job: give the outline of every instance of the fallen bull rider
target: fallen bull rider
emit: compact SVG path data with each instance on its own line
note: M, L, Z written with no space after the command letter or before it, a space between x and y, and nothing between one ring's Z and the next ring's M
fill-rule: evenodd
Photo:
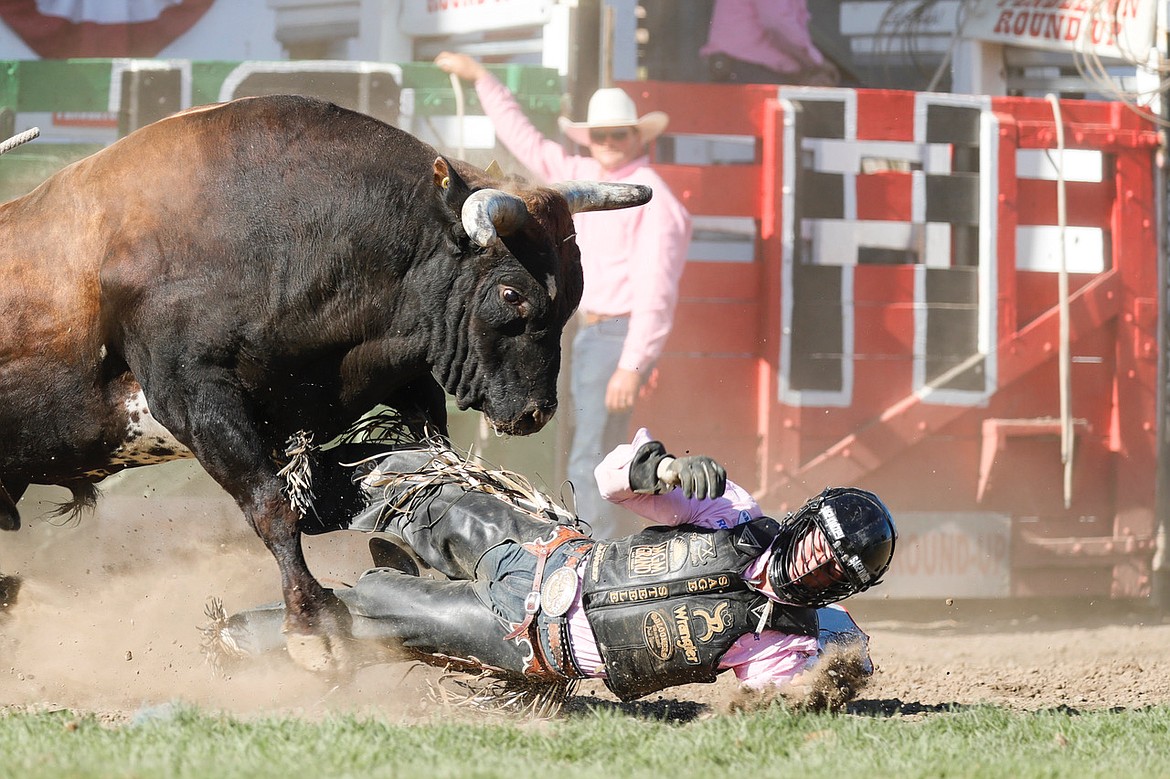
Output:
M442 444L430 442L399 449L356 466L369 503L349 524L350 529L387 534L370 540L375 565L351 587L334 591L353 614L353 633L358 642L387 651L366 653L366 663L407 658L533 689L546 685L563 697L577 679L600 678L614 695L626 702L675 685L712 681L730 668L749 693L808 686L821 675L812 708L841 708L867 680L873 669L866 636L837 602L877 584L889 566L897 535L889 510L875 494L854 488L829 488L783 519L767 517L747 491L726 479L724 468L707 456L674 457L644 429L607 456L595 471L602 494L656 524L624 538L600 541L589 538L582 523L512 473L489 470ZM283 648L283 605L275 604L222 618L205 630L217 652L243 657ZM822 692L827 671L831 692Z

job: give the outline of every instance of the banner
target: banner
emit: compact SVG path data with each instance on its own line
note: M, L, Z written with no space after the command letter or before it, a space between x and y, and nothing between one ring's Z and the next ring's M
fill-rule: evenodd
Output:
M151 58L192 27L206 12L214 0L79 0L0 0L0 20L15 32L38 56L48 59L128 57Z
M963 28L963 37L1025 47L1091 53L1101 56L1144 61L1154 43L1156 12L1156 0L980 0L969 6Z
M403 0L399 29L404 33L413 36L426 36L460 34L507 28L542 26L549 21L553 0Z

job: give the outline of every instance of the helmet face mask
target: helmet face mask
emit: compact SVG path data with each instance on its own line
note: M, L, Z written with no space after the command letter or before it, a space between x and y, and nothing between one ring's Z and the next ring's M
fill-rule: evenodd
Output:
M817 608L861 592L877 584L889 566L897 534L890 512L874 493L852 488L829 488L784 519L768 567L768 582L781 601Z

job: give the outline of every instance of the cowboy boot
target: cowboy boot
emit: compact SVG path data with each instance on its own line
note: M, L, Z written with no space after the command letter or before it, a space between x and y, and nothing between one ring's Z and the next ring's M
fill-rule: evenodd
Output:
M509 626L488 607L476 592L476 584L468 581L447 582L412 576L388 569L373 569L362 576L353 588L337 593L354 615L356 638L376 641L385 646L399 649L409 657L433 664L446 665L453 659L474 667L505 671L520 676L531 662L533 651L528 639L505 641Z
M533 654L528 640L504 641L508 628L479 598L471 582L447 582L414 576L390 569L373 569L362 576L353 588L333 590L352 613L357 666L411 658L443 666L454 660L470 666L522 675ZM283 632L284 604L274 603L224 617L204 629L204 652L218 653L217 661L260 655L286 646Z

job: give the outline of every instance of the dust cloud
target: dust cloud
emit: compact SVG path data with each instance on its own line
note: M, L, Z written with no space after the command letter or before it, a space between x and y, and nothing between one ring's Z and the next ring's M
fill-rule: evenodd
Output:
M410 723L453 715L426 695L436 670L403 662L367 668L340 685L298 668L281 651L217 676L200 651L204 608L211 597L222 598L229 612L280 599L277 566L228 498L192 463L174 463L137 470L106 481L96 514L71 524L43 517L66 493L46 489L28 495L21 503L25 526L18 532L0 535L0 573L21 575L24 584L15 605L0 614L0 711L67 708L125 720L177 702L241 716L281 713L315 718L333 712L376 712L379 717ZM1129 708L1170 703L1170 618L1140 603L1109 602L969 601L940 594L914 604L859 599L850 610L870 635L876 674L847 711L869 714L916 714L987 703L1027 710ZM599 682L582 684L575 704L613 706L636 713L689 712L694 716L731 710L739 689L729 673L714 684L674 688L637 704L618 704ZM368 565L367 536L337 533L305 540L310 567L328 587L353 582Z
M137 470L106 480L96 513L71 522L44 516L68 494L54 489L32 490L20 504L24 525L20 531L0 536L0 572L23 579L19 596L6 612L0 612L0 708L69 709L124 717L179 703L241 715L288 711L309 715L375 709L385 716L417 716L425 677L410 663L364 669L342 685L304 671L279 652L218 676L202 656L200 626L208 622L203 611L211 597L222 598L230 612L280 599L278 567L228 497L193 463L175 463ZM328 587L351 582L369 564L363 535L341 533L305 540L310 566Z

